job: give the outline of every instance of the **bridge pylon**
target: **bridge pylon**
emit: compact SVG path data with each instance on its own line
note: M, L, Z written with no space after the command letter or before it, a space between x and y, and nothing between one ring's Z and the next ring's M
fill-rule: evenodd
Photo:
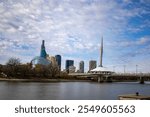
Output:
M144 84L144 77L140 76L140 84Z

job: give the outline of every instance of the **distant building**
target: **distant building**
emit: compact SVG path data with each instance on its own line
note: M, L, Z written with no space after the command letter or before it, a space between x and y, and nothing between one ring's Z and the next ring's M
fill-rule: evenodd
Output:
M90 60L89 63L89 71L91 71L91 70L96 68L97 66L97 62L94 60Z
M79 64L79 71L80 73L84 73L84 61L80 61Z
M61 56L60 55L56 55L56 57L55 55L56 61L60 71L61 71Z
M38 64L41 65L48 65L52 62L42 57L38 56L37 56L35 57L31 60L31 64L34 66Z
M74 66L69 66L69 73L75 73L76 67Z
M74 66L74 61L72 60L66 60L65 68L68 74L69 72L69 68L70 66Z
M31 63L34 67L36 64L43 65L48 65L52 62L47 59L47 54L45 48L45 44L44 46L45 43L44 42L46 41L42 40L41 48L40 55L41 56L38 56L34 57L31 61Z
M47 55L45 48L45 41L43 39L42 42L41 48L40 57L41 57L46 59Z
M47 60L51 61L52 65L57 66L57 62L55 57L53 56L47 56Z

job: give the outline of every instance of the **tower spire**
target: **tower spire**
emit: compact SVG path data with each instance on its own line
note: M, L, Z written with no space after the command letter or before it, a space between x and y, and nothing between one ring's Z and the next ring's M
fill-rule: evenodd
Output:
M102 35L101 41L100 54L100 65L98 66L103 67L102 64L103 51L103 37Z
M45 41L43 40L42 40L41 48L40 57L46 58L47 53L46 55L45 45Z

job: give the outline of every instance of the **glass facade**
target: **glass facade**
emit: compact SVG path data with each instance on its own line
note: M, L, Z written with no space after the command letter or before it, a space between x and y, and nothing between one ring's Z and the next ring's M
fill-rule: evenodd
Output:
M32 65L40 64L41 65L48 65L52 62L47 59L47 54L45 49L44 40L42 40L41 51L40 52L40 56L34 57L31 61Z
M65 68L68 72L70 66L74 66L74 61L72 60L66 60L66 64Z
M44 40L42 40L41 50L40 55L40 57L42 57L46 59L47 54L45 48Z
M80 61L79 66L79 71L80 73L84 73L84 61Z
M38 57L33 58L31 62L34 66L36 64L45 65L49 65L51 62L48 60L42 57L36 56Z
M59 55L57 55L55 56L57 64L59 67L60 72L61 70L61 56Z

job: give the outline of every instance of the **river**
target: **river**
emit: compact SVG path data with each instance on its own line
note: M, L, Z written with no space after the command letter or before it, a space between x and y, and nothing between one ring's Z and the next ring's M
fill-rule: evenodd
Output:
M125 94L132 94L136 92L138 92L141 94L146 95L150 95L150 82L148 82L144 84L140 84L136 82L132 83L131 82L115 83L106 83L86 82L59 82L51 83L31 82L7 82L3 81L5 82L0 82L0 99L2 100L6 99L4 100L116 100L118 97L118 95Z

